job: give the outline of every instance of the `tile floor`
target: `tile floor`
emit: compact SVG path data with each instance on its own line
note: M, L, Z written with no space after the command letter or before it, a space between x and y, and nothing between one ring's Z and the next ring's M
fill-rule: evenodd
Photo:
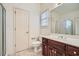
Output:
M16 56L42 56L42 52L40 51L39 51L36 53L35 54L34 49L29 49L16 53Z

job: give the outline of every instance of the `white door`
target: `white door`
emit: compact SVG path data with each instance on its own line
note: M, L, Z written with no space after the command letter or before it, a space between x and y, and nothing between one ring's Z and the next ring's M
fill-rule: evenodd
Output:
M19 9L15 9L15 40L16 48L16 52L18 52L24 50L28 48L28 15L27 11L26 11Z

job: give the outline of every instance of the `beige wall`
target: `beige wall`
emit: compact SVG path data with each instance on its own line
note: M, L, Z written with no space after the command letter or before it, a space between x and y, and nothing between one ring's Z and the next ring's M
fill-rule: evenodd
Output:
M35 4L31 3L33 4L28 3L30 4L2 4L5 6L6 10L6 48L7 52L6 50L8 56L9 55L13 55L15 52L14 45L13 32L13 9L14 7L19 8L26 10L30 11L29 12L29 44L30 42L29 47L31 47L31 42L32 42L31 38L34 37L38 37L39 35L39 25L40 27L39 23L40 19L39 21L39 12L40 14L39 9L40 8L39 4L37 4L33 3Z

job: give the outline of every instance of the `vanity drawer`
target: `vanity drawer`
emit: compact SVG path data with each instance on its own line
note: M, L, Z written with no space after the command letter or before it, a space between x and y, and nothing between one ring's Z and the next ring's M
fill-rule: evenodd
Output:
M79 48L69 45L67 45L66 48L66 55L71 56L79 56Z
M55 48L60 50L64 52L65 50L65 44L63 43L52 40L48 40L48 45Z

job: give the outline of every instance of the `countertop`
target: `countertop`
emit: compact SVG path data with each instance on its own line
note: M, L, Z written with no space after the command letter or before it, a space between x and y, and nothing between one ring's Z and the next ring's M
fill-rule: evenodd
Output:
M48 38L48 39L57 41L67 44L74 46L79 47L79 39L75 39L66 37L64 37L57 35L40 35L40 37L43 37Z

